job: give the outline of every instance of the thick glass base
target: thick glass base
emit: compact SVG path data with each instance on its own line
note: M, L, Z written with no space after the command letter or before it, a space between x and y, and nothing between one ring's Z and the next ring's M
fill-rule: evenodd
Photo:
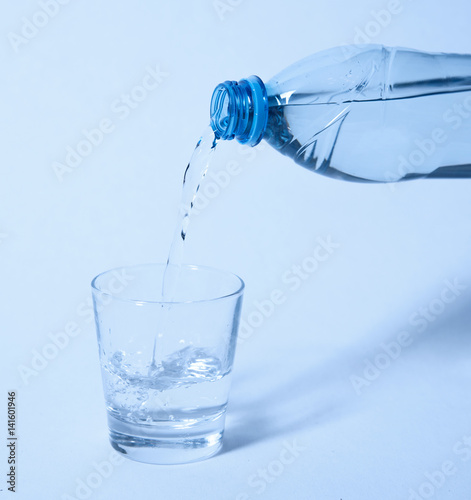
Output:
M110 432L110 441L113 448L131 460L151 464L171 465L188 463L202 460L212 457L221 449L224 429L224 412L215 417L199 422L195 425L188 427L178 422L163 422L156 424L139 424L124 422L108 414L108 421Z

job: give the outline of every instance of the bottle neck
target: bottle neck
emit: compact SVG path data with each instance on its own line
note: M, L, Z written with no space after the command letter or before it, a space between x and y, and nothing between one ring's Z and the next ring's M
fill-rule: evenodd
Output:
M255 146L261 141L266 129L268 118L268 101L266 87L258 76L251 76L238 82L232 81L226 81L218 85L215 89L212 96L210 113L211 117L211 125L217 137L226 140L237 139L240 143Z

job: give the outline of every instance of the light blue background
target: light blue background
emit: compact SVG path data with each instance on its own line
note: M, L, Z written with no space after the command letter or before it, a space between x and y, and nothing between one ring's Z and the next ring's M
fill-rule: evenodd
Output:
M217 153L217 169L224 169L229 161L237 161L242 170L191 224L185 261L229 269L243 277L247 285L243 315L245 321L276 288L287 298L238 348L223 454L208 461L186 466L160 467L124 461L107 478L95 479L93 463L108 460L112 450L108 443L94 326L88 319L89 282L95 274L115 266L165 260L174 228L183 172L197 139L208 122L209 99L216 83L255 74L266 80L291 63L318 50L358 41L358 31L369 32L371 42L435 51L471 53L469 22L471 8L468 1L397 0L403 11L375 22L374 13L389 8L387 0L346 2L221 0L218 11L212 0L160 2L88 1L70 0L31 40L14 50L9 38L42 9L36 1L4 2L0 18L2 150L0 193L0 230L2 358L0 405L6 410L6 391L17 390L19 451L17 499L75 498L79 481L101 482L82 498L197 499L397 500L410 498L411 490L434 494L431 498L461 500L469 499L471 460L461 440L471 433L471 331L471 181L416 181L395 186L349 184L308 173L268 147L247 151L227 142ZM82 163L59 182L51 166L83 138L83 130L94 128L107 117L115 127ZM329 237L340 246L293 292L282 279L284 273L313 253L319 237ZM393 342L405 330L413 341L358 394L351 381L384 351L380 344ZM40 351L72 321L81 331L36 375L21 379L20 366L30 367L34 349ZM169 74L126 118L114 111L115 101L142 83L150 64ZM447 279L467 287L420 331L411 322L421 307L436 306ZM426 473L437 471L450 460L455 474L446 477L443 485L428 487ZM302 449L294 462L279 466L284 447L295 440ZM5 490L6 448L0 455L1 485ZM6 411L1 411L0 436L6 440ZM261 469L268 469L268 480L260 479Z

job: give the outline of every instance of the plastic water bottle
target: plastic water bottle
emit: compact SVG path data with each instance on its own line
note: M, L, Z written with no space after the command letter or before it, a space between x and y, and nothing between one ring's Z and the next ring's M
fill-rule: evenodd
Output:
M449 54L430 54L408 49L383 47L377 44L330 49L313 55L290 66L265 84L256 75L239 81L226 81L215 88L211 102L211 125L218 139L234 139L255 147L263 138L274 148L309 170L334 178L355 181L391 182L419 178L454 178L471 177L471 55Z

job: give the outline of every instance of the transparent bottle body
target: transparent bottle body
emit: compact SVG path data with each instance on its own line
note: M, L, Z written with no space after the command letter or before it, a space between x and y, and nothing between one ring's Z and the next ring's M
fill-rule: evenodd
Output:
M264 137L273 147L308 169L330 177L367 182L391 182L422 177L471 177L471 56L454 54L429 54L406 49L397 49L373 45L332 49L312 56L289 67L269 81L266 85L268 96L268 122Z

